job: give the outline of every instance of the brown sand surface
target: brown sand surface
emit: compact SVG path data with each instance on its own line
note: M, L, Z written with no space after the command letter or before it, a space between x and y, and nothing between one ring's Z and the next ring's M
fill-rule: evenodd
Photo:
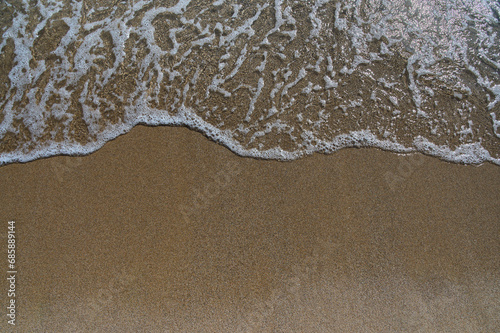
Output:
M488 164L478 167L452 164L421 155L403 156L374 149L347 149L328 156L316 155L292 162L266 161L240 157L187 128L139 127L107 144L100 150L86 157L58 157L0 167L0 222L3 252L6 257L7 220L16 220L18 273L17 288L17 325L13 331L2 313L0 331L24 332L500 332L500 167ZM7 281L3 280L2 307L5 313ZM5 259L1 269L8 271Z

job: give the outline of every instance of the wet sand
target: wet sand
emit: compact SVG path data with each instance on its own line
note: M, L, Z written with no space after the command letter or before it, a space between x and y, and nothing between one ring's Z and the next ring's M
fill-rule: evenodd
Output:
M345 149L329 156L316 155L292 162L267 161L238 157L225 148L186 128L140 126L87 157L58 157L0 167L0 221L3 249L6 249L7 220L16 220L18 273L16 328L12 330L3 313L0 330L23 332L431 332L491 332L500 330L500 167L488 164L477 167L452 164L421 155L403 156L374 149ZM1 298L5 314L7 283L4 279Z

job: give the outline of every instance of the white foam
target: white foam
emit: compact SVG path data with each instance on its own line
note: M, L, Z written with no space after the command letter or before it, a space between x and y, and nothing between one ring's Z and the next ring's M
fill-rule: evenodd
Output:
M500 131L499 133L498 129L500 126L500 119L498 120L497 121L496 116L494 112L493 111L490 115L492 119L493 127L493 131L495 135L499 138L500 138Z
M227 37L223 36L220 38L219 47L221 47L224 45L231 45L234 40L241 34L247 34L248 38L252 37L255 33L254 29L251 27L254 23L259 17L263 9L268 8L268 3L263 6L258 5L256 14L252 17L245 21L243 25L238 27L231 32Z
M448 70L439 64L444 59L471 72L478 85L485 89L489 105L486 116L491 116L490 133L500 139L497 107L500 100L500 79L497 71L485 71L478 59L495 69L500 69L500 60L494 52L500 34L490 28L498 21L491 11L499 6L493 1L451 1L446 4L422 2L404 3L383 1L386 10L368 6L363 16L359 12L359 0L347 0L336 3L332 20L324 21L323 6L332 5L330 1L318 0L306 5L309 31L298 30L298 21L304 19L283 0L262 4L241 4L228 0L217 0L206 6L233 6L233 17L203 21L196 16L184 17L191 1L181 0L171 7L147 7L148 1L132 1L121 15L115 8L107 17L82 24L85 15L95 17L103 7L84 14L81 2L71 2L72 17L61 18L69 28L53 52L61 60L50 68L42 58L34 66L32 50L37 35L64 6L56 1L36 3L41 17L31 34L26 32L29 16L18 11L9 28L4 31L0 50L11 37L15 44L15 65L9 73L10 86L4 106L4 118L0 126L0 139L8 132L18 133L12 124L19 117L35 139L45 133L49 115L64 122L65 143L40 142L37 148L28 152L23 148L0 155L0 163L29 160L57 154L87 154L98 149L106 142L128 131L137 124L160 125L183 125L198 130L242 156L289 160L316 152L332 152L345 147L376 147L397 152L418 151L458 163L500 162L480 144L487 137L479 137L478 124L472 121L470 110L463 106L456 109L457 115L463 118L460 123L447 124L445 119L425 112L424 107L440 93L437 85L429 87L422 83L425 77L432 77L450 89L457 102L466 103L473 92L459 69ZM372 112L364 108L364 100L370 99L387 109L392 127L394 119L425 124L429 129L429 137L417 136L409 147L400 144L394 128L382 126L380 121L345 134L325 135L333 117L342 109L342 117ZM114 96L124 104L124 123L102 125L102 116L98 108L104 104L112 111L114 107L99 92L110 83L126 60L136 61L139 74L133 79L136 86L129 96ZM114 62L84 83L79 98L83 113L82 118L94 142L82 145L70 139L69 125L75 116L70 112L72 85L81 84L80 80L93 71L96 61L107 60L97 50L106 48L102 32L107 32L112 36ZM359 97L356 92L336 103L336 109L328 110L332 98L341 98L341 88L354 73L379 84L365 96ZM166 13L174 15L183 25L167 30L172 48L166 51L158 45L155 18ZM202 101L213 93L220 93L228 102L238 89L249 91L245 113L223 102L208 109ZM198 59L201 50L220 47L223 54L213 65L219 70L206 80L205 93L199 93L200 76L204 75L205 59ZM374 71L366 70L374 62L389 61L396 55L406 61L406 72L376 78ZM277 146L269 149L251 148L241 142L259 142L259 148L271 135L283 135L295 144L288 152ZM126 59L126 45L132 33L147 41L149 53L140 60L138 47L131 59ZM268 6L274 6L274 25L263 32L257 29L262 14ZM229 110L240 117L241 122L231 129L222 129L224 122L219 113ZM436 144L432 138L447 134L460 140L457 148ZM166 101L168 110L155 109L152 105L159 105L162 88L173 91L171 100ZM345 45L332 44L332 29L350 39ZM51 77L41 93L34 83L48 71ZM246 75L248 61L257 55L264 57L252 67L255 71ZM286 41L273 45L270 36L276 33L287 36ZM198 36L184 39L183 33L194 26ZM143 14L139 26L128 24L139 12ZM14 106L24 98L28 103L14 114ZM374 41L380 41L380 50L375 52L367 46ZM49 98L56 92L60 100L49 108ZM69 45L77 45L73 61L68 54ZM255 106L267 99L271 100L264 111ZM168 57L176 60L166 68L161 66ZM268 69L277 58L284 66ZM200 109L195 110L186 106L192 99ZM300 50L291 48L300 34ZM397 79L406 76L410 83L406 87ZM404 109L409 100L413 102L415 111ZM253 15L243 20L237 20L242 13ZM25 12L29 11L29 3L24 1ZM340 77L334 72L343 66ZM234 80L244 80L235 88ZM55 88L66 79L65 87ZM208 8L201 8L198 14L205 13ZM203 117L213 117L211 123ZM271 73L273 80L265 79Z
M325 75L324 77L325 83L325 88L327 89L334 88L338 87L338 83L330 78L330 77Z
M259 78L258 85L255 93L251 100L248 112L247 113L245 119L246 122L250 121L250 118L255 108L255 104L261 93L264 86L264 80L261 76L261 78Z

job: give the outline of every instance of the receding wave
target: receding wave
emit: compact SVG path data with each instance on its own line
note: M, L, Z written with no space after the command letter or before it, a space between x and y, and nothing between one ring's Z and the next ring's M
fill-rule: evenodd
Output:
M345 147L376 147L397 152L417 151L459 163L500 163L500 8L498 1L461 0L439 1L410 0L276 1L171 1L28 1L8 0L0 3L0 104L0 164L29 160L59 154L88 154L138 124L187 126L201 132L240 155L272 159L289 160L315 152L330 153Z

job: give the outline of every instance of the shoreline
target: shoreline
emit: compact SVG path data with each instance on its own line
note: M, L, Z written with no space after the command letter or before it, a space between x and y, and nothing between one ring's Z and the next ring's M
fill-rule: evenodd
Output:
M452 151L447 146L437 146L420 137L415 139L414 143L418 141L421 147L425 147L425 151L417 150L417 147L406 147L397 142L387 141L381 141L373 136L371 132L361 131L363 138L352 141L350 145L336 148L334 143L347 137L357 136L358 131L336 137L331 143L324 143L325 147L330 146L330 148L325 148L308 151L285 151L281 150L259 151L257 156L254 150L246 150L240 146L234 146L229 138L219 139L212 137L200 129L183 124L148 124L140 123L135 125L130 129L115 136L111 139L105 139L101 142L93 142L88 144L90 147L73 144L64 149L75 152L50 153L65 143L58 142L40 151L33 150L30 154L18 157L8 162L3 161L7 157L2 157L3 162L0 167L12 164L23 164L46 158L65 156L70 157L83 157L91 155L103 148L106 144L128 134L136 128L152 128L159 127L184 128L202 135L207 139L227 149L237 156L243 158L249 158L266 161L292 162L315 155L331 155L346 149L375 149L399 155L408 155L419 154L453 164L477 166L488 164L500 166L500 160L493 158L481 146L477 147L478 143L461 145ZM474 154L463 157L463 151L472 147L476 150ZM370 144L364 141L363 135L368 135L368 141L373 140ZM9 152L3 154L9 156L18 154ZM448 155L444 155L443 151L447 151ZM464 159L470 161L465 163ZM494 162L498 160L498 164Z

